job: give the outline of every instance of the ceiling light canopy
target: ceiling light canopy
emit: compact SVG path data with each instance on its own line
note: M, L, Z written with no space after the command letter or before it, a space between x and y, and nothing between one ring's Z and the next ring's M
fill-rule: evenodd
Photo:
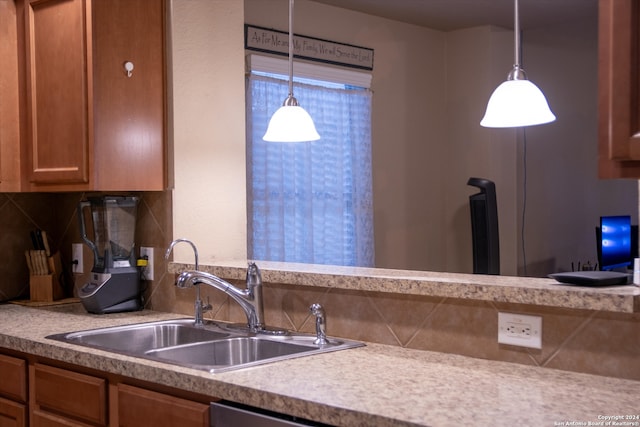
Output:
M294 0L289 0L289 93L283 104L274 114L271 118L264 136L263 140L270 142L305 142L319 140L320 136L316 130L314 123L311 117L298 103L296 99L293 95L293 6Z
M490 97L485 114L480 123L482 127L503 128L529 126L552 122L557 118L551 111L544 95L538 87L527 79L526 74L519 64L520 56L520 35L518 5L518 0L514 0L515 42L515 50L514 66L509 74L507 80L498 86Z

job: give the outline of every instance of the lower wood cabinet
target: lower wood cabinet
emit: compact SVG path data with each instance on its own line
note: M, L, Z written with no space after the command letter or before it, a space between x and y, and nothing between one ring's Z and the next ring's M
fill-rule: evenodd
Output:
M5 427L23 427L27 426L26 422L27 418L27 412L26 405L15 402L4 398L0 398L0 426Z
M176 426L185 427L201 427L209 425L209 405L180 398L165 394L123 384L118 384L118 414L119 426L124 427L166 427Z
M64 425L45 421L47 413L51 415L55 415L66 418L70 421L84 422L99 426L107 426L107 381L104 379L38 363L30 366L29 372L32 390L30 406L35 418L40 420L38 425ZM49 419L57 419L57 417L49 417Z
M0 354L0 427L27 427L27 362L23 359Z
M72 420L63 416L58 416L47 412L36 410L32 411L29 425L32 427L89 427L94 426L91 424L87 424Z
M209 427L209 402L216 399L103 372L92 370L31 355L8 351L5 355L0 348L0 427L145 427L179 426L184 427Z

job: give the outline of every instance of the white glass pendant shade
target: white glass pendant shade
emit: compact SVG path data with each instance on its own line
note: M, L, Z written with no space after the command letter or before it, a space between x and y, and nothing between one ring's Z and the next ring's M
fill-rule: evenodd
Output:
M297 105L283 105L274 113L269 122L268 127L263 139L268 142L306 142L319 140L320 136L317 132L311 116L301 107Z
M529 80L507 80L498 86L490 97L485 114L480 123L483 127L501 128L537 125L553 122L556 118L551 111L544 95L540 89Z
M314 123L311 117L298 103L293 94L293 16L294 0L289 0L289 27L288 50L289 80L289 94L282 105L274 114L270 120L265 134L263 140L269 142L306 142L319 140L320 136L316 130Z
M519 127L537 125L553 122L556 118L551 111L544 95L538 87L527 79L526 73L520 66L520 29L518 0L514 0L514 65L506 80L495 89L488 102L485 114L480 123L482 127L500 128Z

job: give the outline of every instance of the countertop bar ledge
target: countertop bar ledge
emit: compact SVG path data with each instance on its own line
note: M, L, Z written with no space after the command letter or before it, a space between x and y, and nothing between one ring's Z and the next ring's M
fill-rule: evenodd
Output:
M437 272L320 265L255 261L262 273L264 283L272 283L376 292L417 295L524 304L562 308L624 313L633 313L640 312L640 288L633 285L593 287L578 286L560 283L553 279ZM207 265L200 264L199 269L228 280L245 280L247 261L228 261ZM169 263L169 273L175 273L194 269L194 265L177 262Z

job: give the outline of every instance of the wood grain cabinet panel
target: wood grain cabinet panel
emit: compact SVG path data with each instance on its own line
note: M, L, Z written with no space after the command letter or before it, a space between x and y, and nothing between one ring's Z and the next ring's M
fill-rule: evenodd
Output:
M209 427L209 405L180 398L124 384L118 384L118 426L123 427L170 427L174 426L189 427Z
M161 0L26 0L25 15L27 134L28 174L26 186L32 191L148 191L165 190L168 186L168 163L165 123L166 90L164 37L165 19L165 2ZM125 67L128 62L134 67L129 74Z
M83 423L60 416L49 413L42 411L37 410L32 412L30 426L33 427L92 427L92 425Z
M165 79L163 2L158 0L93 1L94 91L95 137L94 152L97 186L107 190L133 187L137 190L161 190L166 188L166 153L164 140L165 104ZM128 61L134 68L128 75L124 66Z
M26 406L6 399L0 398L0 427L26 427L27 413Z
M91 72L88 66L91 62L91 39L87 35L87 24L90 14L85 0L28 0L25 8L27 87L27 131L29 166L28 181L38 184L73 183L88 183L89 165L91 106Z
M0 354L0 385L0 396L23 403L27 401L27 365L26 361L22 359Z
M30 366L29 372L33 397L30 410L35 414L40 411L62 416L71 420L83 421L102 426L107 424L107 381L104 379L37 363Z
M598 110L599 120L598 133L599 177L604 178L640 178L640 0L599 0L599 18L598 77L599 81Z
M18 49L18 27L17 22L18 10L14 1L0 1L0 56L2 63L0 67L0 192L19 191L20 187L20 131L19 108Z

